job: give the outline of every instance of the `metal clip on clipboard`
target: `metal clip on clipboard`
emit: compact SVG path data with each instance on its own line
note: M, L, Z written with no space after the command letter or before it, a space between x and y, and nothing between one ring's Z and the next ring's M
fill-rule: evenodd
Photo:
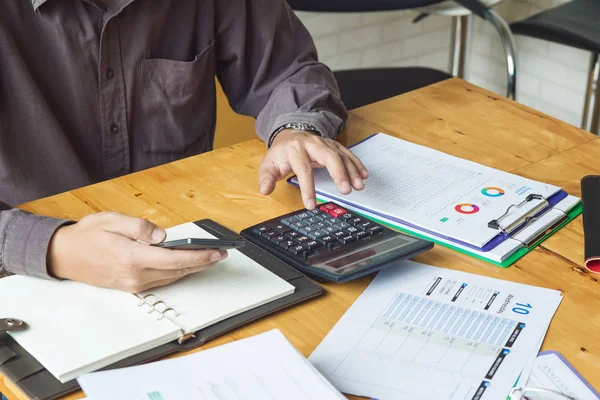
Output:
M537 245L540 241L568 219L568 216L563 210L555 209L563 214L559 219L530 238L524 241L515 238L516 235L532 223L539 219L554 208L550 207L548 200L541 195L535 194L530 194L521 203L511 205L506 209L505 213L498 218L493 220L488 223L489 228L495 229L509 237L522 243L524 247L528 249ZM529 211L512 222L507 224L506 226L502 226L501 221L507 217L513 208L520 208L534 200L543 200Z

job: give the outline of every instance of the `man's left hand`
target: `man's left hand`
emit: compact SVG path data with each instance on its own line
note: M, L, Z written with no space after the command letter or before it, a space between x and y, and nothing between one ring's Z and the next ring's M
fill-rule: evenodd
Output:
M277 182L293 172L297 175L305 208L313 210L316 206L315 191L313 175L313 168L326 167L337 186L338 190L343 194L349 194L353 188L361 191L365 186L363 180L368 178L368 172L360 160L348 149L334 140L323 138L304 131L288 129L280 132L274 140L264 159L259 171L259 181L261 194L267 195L273 192Z

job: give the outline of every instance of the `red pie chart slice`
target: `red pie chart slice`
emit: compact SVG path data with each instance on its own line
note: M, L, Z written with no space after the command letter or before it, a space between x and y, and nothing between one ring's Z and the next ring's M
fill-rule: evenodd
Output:
M477 213L480 209L477 205L468 203L464 203L456 205L455 210L460 213L463 214L473 214Z

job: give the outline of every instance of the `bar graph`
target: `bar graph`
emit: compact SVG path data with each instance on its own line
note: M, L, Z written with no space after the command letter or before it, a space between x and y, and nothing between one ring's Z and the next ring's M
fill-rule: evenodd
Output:
M472 340L498 346L505 345L518 321L492 316L488 314L456 305L448 304L424 297L399 292L394 298L386 310L382 313L381 318L447 334L460 338Z
M365 332L352 350L333 372L335 376L384 386L416 399L439 399L448 397L436 397L443 393L454 393L452 399L470 399L485 379L491 379L493 375L488 376L493 365L500 363L510 352L510 348L525 325L518 322L488 313L462 307L453 303L443 303L424 296L398 292ZM370 375L371 370L379 373ZM424 380L430 384L424 385Z

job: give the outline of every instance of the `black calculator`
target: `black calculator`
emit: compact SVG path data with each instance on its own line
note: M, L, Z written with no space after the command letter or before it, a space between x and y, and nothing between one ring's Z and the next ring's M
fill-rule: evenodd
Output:
M317 205L315 210L301 210L287 214L248 228L241 232L242 237L269 252L310 276L319 280L345 282L384 268L393 261L406 259L432 248L434 243L393 231L370 219L346 209L332 202Z

